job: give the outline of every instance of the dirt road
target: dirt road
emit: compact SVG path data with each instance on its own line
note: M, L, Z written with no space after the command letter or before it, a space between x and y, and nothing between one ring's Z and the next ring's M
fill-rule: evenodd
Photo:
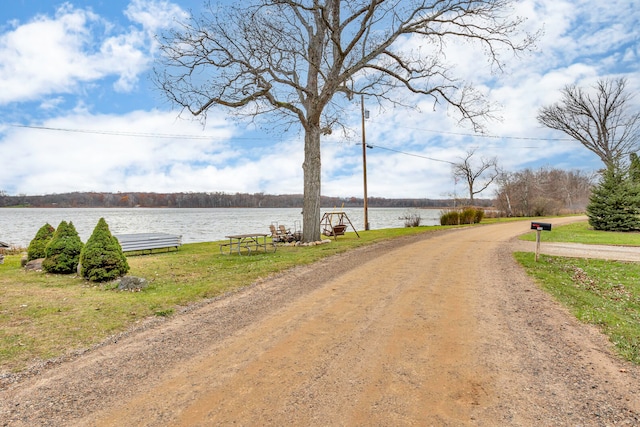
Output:
M608 341L594 328L582 325L528 279L511 258L512 237L527 231L528 223L519 222L427 234L360 249L259 283L246 290L208 303L163 322L157 322L13 384L5 384L0 393L0 425L159 426L202 426L225 425L258 426L587 426L640 425L640 369L613 356ZM552 220L556 225L571 219Z

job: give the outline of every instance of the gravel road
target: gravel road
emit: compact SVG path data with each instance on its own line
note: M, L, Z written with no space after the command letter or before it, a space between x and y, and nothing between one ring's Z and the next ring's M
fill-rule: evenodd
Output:
M516 235L527 231L529 223L514 222L412 236L359 249L259 282L241 291L194 306L167 320L157 319L92 349L38 366L23 375L0 377L0 426L210 426L214 425L267 426L640 426L640 368L614 356L609 341L593 327L581 324L529 279L511 257ZM575 219L553 219L554 226Z

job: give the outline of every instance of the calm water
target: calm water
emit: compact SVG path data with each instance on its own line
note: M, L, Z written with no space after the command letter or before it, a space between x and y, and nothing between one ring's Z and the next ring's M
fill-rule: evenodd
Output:
M83 242L87 240L100 218L104 216L113 234L162 232L181 235L183 243L216 241L224 239L224 235L257 232L268 232L270 223L283 224L292 230L301 228L302 216L299 208L247 209L210 208L206 209L139 208L81 209L29 208L12 209L11 208L0 209L0 241L26 248L41 226L48 223L55 227L62 221L72 221ZM404 227L404 220L399 219L411 213L417 213L422 218L421 225L434 225L439 224L440 209L369 208L368 212L370 229L397 228ZM363 221L364 212L362 208L344 209L357 231L364 230ZM321 213L333 211L331 209L322 209Z

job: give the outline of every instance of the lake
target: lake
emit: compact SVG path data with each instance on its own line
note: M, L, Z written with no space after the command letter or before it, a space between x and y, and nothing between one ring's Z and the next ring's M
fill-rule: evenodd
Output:
M145 233L160 232L181 235L183 243L207 242L223 240L225 235L258 232L269 232L269 224L282 224L293 230L301 230L302 216L300 208L207 208L203 209L175 208L68 208L64 209L52 208L0 208L0 241L20 247L27 247L41 226L48 223L56 228L62 220L73 223L83 242L87 241L100 218L104 216L112 234ZM399 228L404 227L403 217L409 214L418 214L421 218L421 225L438 225L441 209L389 208L368 208L370 229ZM363 230L363 208L343 208L358 231ZM325 208L321 212L330 212L335 209Z

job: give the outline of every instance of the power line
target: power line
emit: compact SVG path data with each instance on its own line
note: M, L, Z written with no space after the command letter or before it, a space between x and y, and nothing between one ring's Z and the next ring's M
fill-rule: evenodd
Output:
M387 147L376 145L371 144L367 144L368 149L369 148L377 148L394 152L405 155L421 158L439 162L447 163L453 165L456 163L450 161L439 159L434 158L427 156L411 153L405 152Z
M241 138L224 138L215 136L205 135L173 134L132 132L118 131L83 129L64 128L40 126L15 124L7 124L7 126L21 128L61 132L93 134L119 136L146 137L165 138L169 139L173 138L192 139L220 139L251 140L264 139L259 137L253 138L249 137ZM404 127L404 129L409 129L445 135L468 136L468 137L510 140L547 141L574 141L570 138L553 138L531 137L501 136L452 132L410 127Z
M120 136L143 137L147 137L173 139L179 138L182 139L207 140L214 139L223 140L232 139L237 140L241 139L250 140L263 139L261 138L226 138L217 136L207 135L170 134L133 132L99 130L83 129L61 128L40 126L13 124L7 124L11 127L50 131L73 133L94 134L103 135Z
M435 133L446 135L466 136L478 138L503 139L522 140L545 141L573 141L573 138L559 138L525 137L507 136L489 135L479 134L461 133L453 132L441 131L426 129L411 127L405 127L405 129L409 129Z

